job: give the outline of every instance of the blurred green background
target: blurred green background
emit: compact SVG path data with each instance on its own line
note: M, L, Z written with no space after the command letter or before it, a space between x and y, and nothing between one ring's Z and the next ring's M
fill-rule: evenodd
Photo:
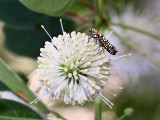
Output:
M27 86L28 80L28 75L37 68L36 58L39 56L40 50L44 45L45 41L50 41L50 39L39 25L44 25L51 36L57 36L62 33L59 21L61 17L63 21L64 30L69 33L73 31L84 32L87 34L90 27L94 26L102 31L106 31L114 28L113 42L115 37L121 42L116 46L119 48L119 52L127 54L128 51L134 54L131 60L128 58L129 63L123 61L117 62L120 66L124 63L124 74L128 76L126 80L122 80L122 85L125 88L120 92L118 92L118 96L115 98L111 98L114 104L113 109L109 109L109 107L102 102L102 120L115 120L123 115L124 108L133 107L134 113L130 116L123 119L126 120L160 120L160 99L159 95L160 89L160 21L160 0L154 0L150 1L144 0L57 0L18 0L0 0L0 76L0 120L35 120L46 119L46 115L49 113L53 113L56 117L51 119L56 120L58 116L61 118L58 113L62 113L61 115L68 119L75 120L81 120L80 116L82 115L80 112L78 117L72 116L72 111L73 107L67 106L61 103L56 104L51 111L46 105L41 102L35 105L39 110L34 109L31 105L27 104L35 98L35 96ZM92 120L94 114L93 107L94 109L93 103L88 103L83 106L76 106L77 109L82 109L82 113L88 114L86 120ZM17 97L16 101L10 100L6 100L6 96L11 96L5 91L11 91ZM143 14L145 19L141 20L144 25L139 25L138 31L135 27L139 20L143 18ZM65 109L68 107L71 114L65 114ZM142 37L138 34L142 34L148 37L149 41L145 41L146 37ZM40 110L45 111L44 115L40 114ZM130 22L130 18L136 19ZM136 33L130 33L126 31L132 31ZM121 24L114 24L115 21ZM113 27L117 25L118 29ZM7 67L11 67L12 71ZM121 76L117 79L121 80ZM146 28L151 23L150 27ZM12 96L7 98L12 99ZM64 109L62 112L60 108ZM137 13L140 17L137 17ZM127 15L124 13L128 12ZM16 74L20 76L19 78Z

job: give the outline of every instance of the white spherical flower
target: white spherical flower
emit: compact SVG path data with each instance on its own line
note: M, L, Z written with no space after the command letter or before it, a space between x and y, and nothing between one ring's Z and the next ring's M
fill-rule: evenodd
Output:
M142 75L147 74L152 70L155 69L155 66L149 61L136 51L125 45L120 39L113 35L112 37L113 39L112 43L116 46L119 51L117 54L118 55L125 54L129 52L131 52L133 55L129 57L127 61L126 60L116 61L114 62L119 66L115 69L120 72L127 75L130 79L139 79ZM159 24L158 19L154 18L151 14L147 14L146 12L139 13L135 13L133 9L131 8L127 8L120 16L113 14L112 15L112 22L114 23L118 23L147 31L156 35L159 36L160 27ZM134 30L125 29L121 27L117 26L113 25L115 26L111 26L113 30L117 32L118 34L127 39L139 48L158 62L160 59L160 43L154 39L138 32L132 31ZM107 30L105 30L104 34L106 35L110 32Z
M57 37L53 37L52 42L45 42L45 47L40 49L41 53L40 54L41 57L38 57L38 74L41 76L39 80L44 91L45 92L31 103L38 102L44 95L48 94L55 100L63 100L67 104L73 104L77 103L79 104L83 104L87 101L93 101L96 97L100 97L110 108L113 104L109 100L102 95L102 90L105 84L109 83L108 78L110 75L110 58L106 56L103 49L98 45L100 44L95 44L94 39L91 39L89 43L87 43L88 39L88 35L78 32L77 34L75 31L70 34L65 33L65 32Z

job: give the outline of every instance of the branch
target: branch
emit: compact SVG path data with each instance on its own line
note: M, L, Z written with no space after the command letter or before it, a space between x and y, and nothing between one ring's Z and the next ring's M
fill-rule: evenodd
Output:
M95 8L91 5L85 0L80 0L84 5L88 7L91 11L95 11Z
M74 18L75 18L80 21L85 22L90 22L90 19L84 16L79 15L71 12L66 12L65 14Z

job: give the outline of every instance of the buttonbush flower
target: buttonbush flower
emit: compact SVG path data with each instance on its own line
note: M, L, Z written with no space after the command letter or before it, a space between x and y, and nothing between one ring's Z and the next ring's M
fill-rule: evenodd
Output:
M62 33L64 34L57 37L53 37L52 42L45 42L45 47L40 49L41 53L39 58L38 56L38 69L37 71L40 76L39 80L44 91L45 92L32 102L38 102L43 96L48 94L55 100L63 100L67 104L83 104L87 101L93 101L96 97L100 97L110 108L114 104L110 102L107 98L102 95L102 90L105 84L112 84L108 82L108 78L111 74L110 73L111 68L110 67L110 60L109 56L105 56L104 50L98 45L100 44L95 44L93 37L88 44L88 36L87 34L73 31L70 35L65 32ZM48 33L43 26L42 26L47 33ZM111 93L110 91L107 92ZM62 29L63 31L63 26Z
M113 39L112 43L120 50L117 54L118 55L124 54L129 51L130 52L135 54L130 57L129 57L127 61L119 61L121 60L114 62L118 65L117 70L119 72L124 73L131 79L137 80L143 75L147 75L150 71L155 69L156 70L154 65L143 57L143 56L138 53L134 50L123 44L117 37L113 35L112 37ZM131 6L120 15L112 14L111 18L113 23L118 23L133 27L147 31L156 35L159 36L160 27L159 24L159 20L156 16L149 14L147 13L149 12L133 12L135 11ZM129 40L139 48L149 55L155 60L158 62L160 59L160 46L159 42L152 38L140 33L136 32L132 30L126 29L116 26L111 26L114 31L115 31L125 38ZM106 36L109 32L110 31L106 30L105 29L104 33Z

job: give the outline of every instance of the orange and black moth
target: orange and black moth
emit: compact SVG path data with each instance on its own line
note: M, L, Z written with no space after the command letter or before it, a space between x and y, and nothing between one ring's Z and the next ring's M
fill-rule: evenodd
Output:
M104 35L100 33L98 29L92 28L90 28L89 33L90 31L90 35L88 35L88 43L92 37L93 38L94 38L99 41L100 46L104 47L110 54L115 55L118 51L109 41L106 37L102 36Z

